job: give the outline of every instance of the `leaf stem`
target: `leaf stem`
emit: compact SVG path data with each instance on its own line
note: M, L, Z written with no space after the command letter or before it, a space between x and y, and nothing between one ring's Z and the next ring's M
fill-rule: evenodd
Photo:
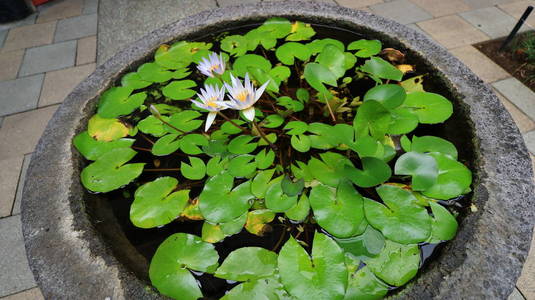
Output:
M272 250L272 251L276 251L282 242L285 236L286 236L286 232L287 232L284 228L278 241Z
M249 132L243 127L239 125L225 115L220 111L218 111L217 114L219 115L234 126L239 129L245 134L249 134Z
M152 115L166 125L173 129L182 134L186 134L188 133L184 131L180 129L179 129L173 125L169 123L162 118L161 119L161 115L152 113Z
M272 143L269 140L262 130L260 128L255 120L253 120L253 124L256 128L260 135L263 140L268 143L273 150L273 151L277 152L278 148Z
M323 95L324 99L329 111L329 113L334 123L336 123L336 119L333 112L328 100L326 99L325 95Z

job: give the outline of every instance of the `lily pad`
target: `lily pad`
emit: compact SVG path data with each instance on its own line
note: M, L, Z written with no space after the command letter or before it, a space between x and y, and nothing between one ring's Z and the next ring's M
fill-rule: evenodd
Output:
M259 55L255 54L248 54L240 57L235 60L233 66L233 70L235 74L243 78L247 72L249 67L253 67L258 68L266 72L268 72L271 70L272 66L271 62L265 58Z
M332 98L330 93L323 83L336 87L337 85L337 79L336 75L331 72L328 68L318 63L309 63L305 65L304 74L305 79L309 85L322 94L322 97L328 99Z
M223 300L241 300L245 299L264 300L279 300L286 299L288 296L284 290L282 285L277 278L273 277L251 281L245 282L238 285L233 288L220 299Z
M108 142L117 140L126 136L129 134L129 128L124 124L117 119L113 118L110 119L101 117L96 113L88 122L88 128L87 130L89 135L98 141Z
M206 173L206 166L203 160L197 157L190 156L189 158L190 164L188 164L184 162L181 163L180 168L181 174L186 178L192 180L199 180L205 177Z
M286 38L287 41L297 41L308 40L317 33L315 31L310 24L304 23L299 21L295 21L291 26L291 32Z
M419 122L425 124L434 124L441 123L448 119L453 113L453 105L448 99L438 94L423 92L414 92L407 95L404 105L414 110L419 119Z
M367 261L367 265L374 274L382 280L387 283L394 286L402 286L416 275L420 264L420 252L417 245L403 245L387 240L384 249L377 258L374 258Z
M248 48L248 44L247 40L244 36L238 35L230 35L221 40L221 46L220 44L221 49L229 53L230 55L235 56L241 56L245 54L247 52Z
M437 178L439 174L438 170L437 163L433 157L427 154L415 152L407 152L398 158L395 165L395 174L400 175L412 175L412 181L411 186L413 191L422 191L427 189L434 185L437 181Z
M277 114L272 114L265 118L261 123L262 126L268 128L276 128L280 126L281 126L284 121L284 118L281 116Z
M168 133L167 129L165 127L163 122L154 116L153 115L149 115L144 119L140 121L137 125L138 129L143 133L152 135L156 137L160 137ZM168 123L168 117L163 115L159 117Z
M375 186L382 183L386 182L391 176L392 172L388 164L382 159L377 158L373 157L365 157L361 159L363 169L361 170L352 166L348 165L344 166L343 174L349 179L357 186L366 188Z
M367 100L359 108L353 123L357 138L365 136L371 136L378 140L382 140L389 128L391 120L391 114L382 104L374 100Z
M134 196L134 201L131 206L130 211L130 219L136 227L145 228L152 228L162 226L171 222L177 218L187 204L189 197L189 190L185 190L175 191L179 181L172 177L160 177L154 181L144 184L137 189Z
M344 298L345 292L347 286L348 274L342 249L331 239L325 235L315 232L312 251L312 259L293 237L288 240L279 252L278 265L281 281L286 289L290 294L298 299L323 300L327 299L334 300L339 300Z
M365 64L361 68L362 71L383 79L387 79L399 81L403 78L403 73L391 64L388 62L378 57L372 57L365 62Z
M130 72L132 73L125 74L121 79L121 85L128 88L135 89L142 89L151 85L153 83L150 81L143 80L137 72Z
M401 105L405 100L406 96L406 92L401 86L392 84L385 84L383 85L379 85L368 90L364 96L364 101L375 100L382 104L385 108L389 109L393 109Z
M183 233L177 233L168 237L158 248L151 261L149 269L149 276L152 283L158 290L162 294L176 299L195 300L203 296L196 280L189 270L211 273L215 271L218 266L218 262L219 256L213 245L202 241L200 238L194 235Z
M265 196L265 203L267 208L275 212L283 212L289 209L294 206L297 202L297 195L291 196L285 194L282 188L282 181L270 185L267 190Z
M311 146L311 142L309 137L305 135L301 134L302 135L292 135L291 140L291 146L296 150L304 153L309 151Z
M333 45L326 45L316 58L316 62L325 67L338 79L344 75L346 69L345 66L345 56L343 51Z
M341 180L345 179L344 169L346 165L352 167L354 166L351 161L346 157L340 154L332 152L328 152L320 154L321 160L315 158L311 158L308 165L310 171L314 177L322 183L329 186L334 187L338 187Z
M228 168L228 173L235 177L248 177L253 174L256 170L257 165L255 159L254 161L255 155L244 154L235 157L231 159Z
M358 50L355 54L355 56L364 58L371 57L371 56L379 54L381 50L382 46L381 42L378 40L372 40L360 39L362 40L355 41L349 44L347 50Z
M435 184L422 192L425 196L437 199L446 200L456 197L462 194L470 187L472 180L472 173L466 166L459 162L444 154L438 153L429 153L436 161L438 165L439 175Z
M258 198L263 199L267 190L269 186L269 184L275 172L275 169L271 169L269 170L265 170L258 172L258 173L253 180L251 186L251 190L254 195Z
M349 254L353 256L359 260L366 260L370 258L376 257L382 250L385 244L385 239L383 235L378 231L371 226L364 222L363 222L365 230L361 235L343 239L336 238L335 240L338 244L346 253L346 255Z
M255 235L262 236L270 228L267 224L272 221L275 217L275 213L268 209L259 209L248 212L247 216L247 220L245 225L245 229L250 233Z
M380 280L371 272L369 267L365 266L354 273L349 275L348 284L344 300L353 300L357 299L362 300L377 300L382 299L388 293L389 287L384 283Z
M143 170L145 164L141 163L125 164L129 161L138 153L130 148L115 148L98 157L96 161L92 163L82 170L81 175L82 184L89 190L95 192L108 192L119 188L129 183L140 175Z
M181 80L179 81L174 81L162 88L163 95L173 100L187 100L196 95L197 91L189 89L198 86L194 81L190 80Z
M429 204L432 210L433 215L432 230L430 239L429 243L438 243L444 241L450 240L454 238L457 232L458 224L455 218L446 208L439 204L432 201L430 201Z
M285 18L277 17L273 17L264 22L258 29L260 32L266 33L270 36L274 38L283 38L287 36L292 30L292 23Z
M248 210L251 205L250 200L254 200L254 196L251 192L251 182L247 181L237 186L233 190L234 178L229 174L224 172L214 176L207 180L199 197L199 203L200 210L205 219L213 223L223 223L228 222L240 216Z
M146 63L137 68L137 73L141 78L143 80L151 82L162 83L168 81L173 78L173 72L166 69L159 65L155 63Z
M206 165L206 172L208 176L213 176L219 173L225 169L226 169L228 163L228 159L227 158L223 159L219 156L215 156L210 159Z
M325 185L319 185L314 187L311 191L309 200L316 220L320 226L332 235L338 238L347 238L361 233L359 226L364 219L363 200L362 196L355 190L350 182L346 181L341 181L337 188L330 187Z
M291 121L287 123L283 129L285 130L289 130L287 132L288 135L300 135L307 131L308 127L308 124L304 122L300 121Z
M246 281L269 277L274 275L277 267L277 255L276 253L260 247L245 247L237 249L230 253L215 273L216 277L228 280L237 281Z
M158 156L165 156L170 154L174 152L179 149L181 140L180 142L179 135L177 134L167 134L156 141L152 147L152 154Z
M98 113L101 117L106 118L114 118L122 115L126 115L132 113L133 111L141 106L147 97L147 94L143 92L131 95L133 89L125 87L112 87L103 93L100 99L98 106Z
M323 50L324 46L331 45L335 46L342 51L346 50L345 49L345 45L341 41L330 38L326 38L324 39L316 39L312 41L306 45L310 50L313 56L314 55L315 55Z
M294 58L298 58L299 60L304 61L308 60L312 54L308 47L300 43L292 42L288 42L278 47L275 53L277 57L283 64L290 65L294 65Z
M438 152L449 156L453 159L457 159L458 153L456 147L450 142L444 139L438 137L432 136L423 136L421 137L413 136L411 145L410 150L406 151L412 151L421 153L434 152Z
M255 157L256 167L259 169L266 169L270 167L273 163L275 158L275 154L271 149L267 150L263 149L257 153Z
M247 218L247 214L243 214L243 215L227 223L213 224L206 222L203 223L202 232L202 240L206 242L212 243L216 243L222 240L226 237L239 233L243 228L246 222Z
M209 142L205 136L200 134L190 134L183 136L180 143L180 147L181 151L187 154L191 155L195 155L200 154L204 152L202 148L200 147L208 146Z
M291 208L286 211L285 214L288 218L294 221L299 222L303 222L309 214L310 210L310 204L309 199L305 193L302 193L297 203Z
M168 123L177 128L185 132L189 132L194 130L198 128L202 125L203 121L196 119L201 116L201 113L191 110L186 110L181 112L173 114L169 117L169 121ZM170 132L179 133L175 129L170 127L166 125L166 129Z
M134 139L124 138L110 142L98 141L93 138L89 135L87 131L84 131L79 134L73 139L73 143L76 148L86 159L91 160L95 160L102 155L116 148L130 148L135 141Z
M258 144L259 143L253 142L252 142L254 138L253 136L245 135L240 135L231 140L229 144L228 145L228 151L234 154L247 154L253 151L257 148Z

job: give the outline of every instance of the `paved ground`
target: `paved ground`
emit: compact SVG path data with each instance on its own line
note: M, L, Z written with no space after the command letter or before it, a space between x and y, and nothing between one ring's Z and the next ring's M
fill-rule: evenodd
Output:
M19 22L0 25L0 271L0 296L1 300L43 299L27 265L20 226L20 198L26 170L34 148L46 124L58 106L73 87L94 70L98 45L98 63L102 62L117 50L137 37L176 18L193 14L204 9L261 0L157 0L161 5L147 5L149 0L100 0L100 10L98 0L56 0L39 8L37 13ZM535 94L474 48L472 44L506 35L527 6L535 4L535 0L348 0L321 0L331 3L371 11L405 24L428 35L466 63L472 70L495 89L498 95L517 123L531 152L535 155ZM530 257L517 284L517 288L509 299L514 300L526 299L535 300L535 243L534 239ZM532 14L524 31L535 27L535 14ZM129 8L126 12L115 7ZM158 18L146 18L159 15L166 17Z

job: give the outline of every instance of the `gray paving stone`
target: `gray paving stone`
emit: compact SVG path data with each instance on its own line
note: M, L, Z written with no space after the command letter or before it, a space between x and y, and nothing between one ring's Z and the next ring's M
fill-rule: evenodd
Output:
M515 78L510 78L499 81L492 84L499 92L512 102L519 108L527 115L531 118L535 120L535 93L528 88Z
M82 12L82 14L93 14L98 12L98 6L99 0L85 0L84 2L84 6Z
M508 298L507 300L525 300L525 299L518 289L518 288L515 287L515 288L511 294Z
M481 8L488 7L500 4L508 3L509 2L513 2L517 0L464 0L472 9L476 9Z
M0 297L6 296L12 294L35 287L36 285L33 275L30 270L26 256L22 234L20 216L13 216L6 218L0 219L0 270L3 270L0 273Z
M466 20L474 26L482 31L488 35L492 38L497 38L502 37L508 35L515 25L515 21L514 18L505 13L501 10L496 7L488 7L461 13L459 14Z
M205 10L217 7L216 0L182 0L178 3L177 0L151 0L149 5L144 1L116 0L101 0L99 3L97 61L100 64L110 57L118 50L139 39L144 35L149 33L158 28L187 16L195 14Z
M95 35L97 32L97 14L92 14L88 15L83 15L62 20L59 21L57 25L54 40L54 42L59 42L63 41L76 39L88 36Z
M527 133L523 134L524 140L529 151L534 155L535 155L535 131L531 131Z
M69 41L27 49L23 61L21 68L19 72L19 76L23 76L55 70L73 66L74 65L76 50L76 40Z
M26 175L32 156L32 153L31 153L24 155L24 159L17 188L15 199L14 206L13 205L12 215L17 215L21 213L21 201L23 188L25 183Z
M29 16L24 19L18 21L2 24L0 24L0 31L3 30L8 30L8 29L21 26L26 25L34 24L36 20L37 16L37 14L35 13Z
M424 10L418 6L407 0L397 0L392 2L382 3L370 6L370 8L373 12L377 14L394 20L400 23L404 24L408 24L422 21L433 18L432 16Z
M260 0L217 0L218 5L221 7L235 5L250 3L257 3L262 1Z
M8 30L1 30L0 33L0 48L2 48L6 37L8 32Z
M42 84L43 82L44 74L38 74L33 76L25 77L7 81L0 82L0 116L25 111L36 108L38 101Z

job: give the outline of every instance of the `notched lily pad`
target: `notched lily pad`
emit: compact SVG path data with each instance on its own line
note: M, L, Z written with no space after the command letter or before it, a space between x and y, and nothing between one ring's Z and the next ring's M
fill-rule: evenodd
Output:
M103 141L108 142L112 141L117 140L126 136L129 134L129 128L123 123L117 119L113 118L104 118L96 114L89 120L87 130L89 135L98 141Z
M257 280L257 279L269 277L274 275L277 267L277 255L276 253L260 247L244 247L232 251L215 273L216 277L228 280L239 281Z
M76 148L86 159L91 160L95 160L102 155L116 148L130 148L135 141L134 139L124 138L110 142L98 141L93 138L89 135L87 131L84 131L79 134L73 139L73 143Z

